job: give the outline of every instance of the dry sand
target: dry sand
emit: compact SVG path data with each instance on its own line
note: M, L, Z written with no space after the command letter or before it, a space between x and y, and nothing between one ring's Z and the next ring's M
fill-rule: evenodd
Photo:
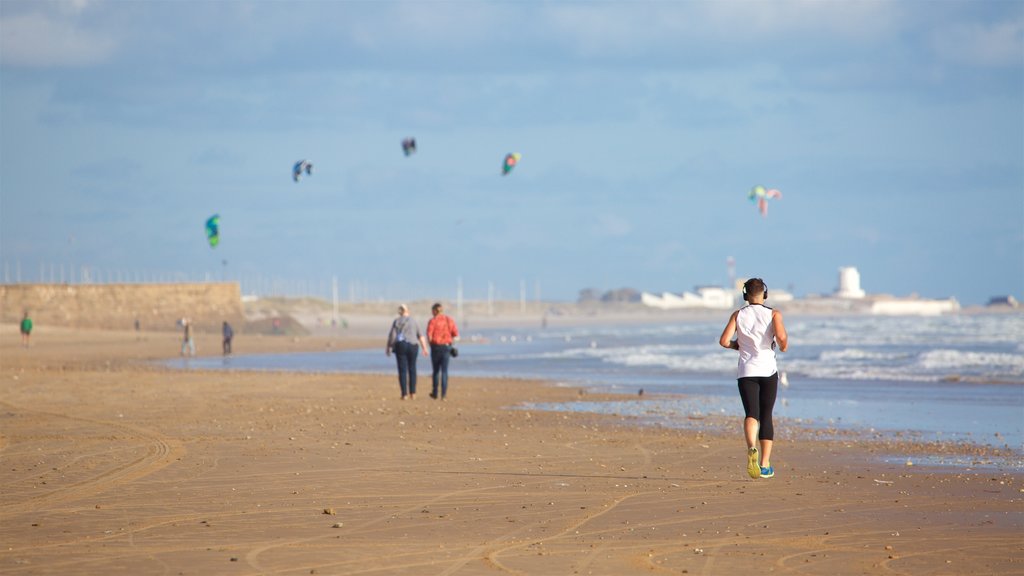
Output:
M7 574L736 574L1024 574L1024 475L1019 471L940 470L877 463L878 445L807 438L777 443L774 480L747 478L740 435L632 426L613 417L506 409L522 402L571 400L581 392L532 382L460 378L454 363L449 402L432 401L423 380L416 401L399 401L396 378L360 375L173 371L141 362L175 354L178 335L38 330L31 349L20 348L16 331L4 326L0 338L0 573ZM383 344L378 341L239 337L237 352L305 350ZM208 336L199 341L200 352L216 352L219 342Z

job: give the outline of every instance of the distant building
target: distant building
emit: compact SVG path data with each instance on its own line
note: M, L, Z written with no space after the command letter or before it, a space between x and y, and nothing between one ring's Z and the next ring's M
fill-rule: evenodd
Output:
M715 286L704 286L696 288L697 294L706 307L711 308L720 308L725 309L732 308L735 302L735 298L733 293L721 287Z
M990 307L1004 307L1017 308L1019 307L1019 303L1015 297L1011 295L1001 296L992 297L986 305Z
M641 298L640 292L632 288L621 288L621 289L606 291L601 297L601 301L606 303L619 302L638 302Z
M830 298L834 303L844 302L850 306L848 311L880 315L917 315L926 316L953 313L960 310L959 302L955 298L941 299L933 299L921 298L915 294L908 297L896 297L878 294L869 295L861 288L859 271L854 267L840 267L839 272L839 286Z
M865 297L866 293L860 286L860 275L858 270L854 267L841 267L839 270L839 285L833 296L839 298L860 299Z
M910 298L887 299L877 298L871 304L870 313L876 315L909 315L932 316L955 312L961 309L957 300L953 298L941 300Z
M787 291L771 287L769 289L769 298L767 303L770 307L773 303L786 302L791 302L795 300L795 296L791 293Z
M724 288L715 286L704 286L695 288L695 292L685 292L681 294L675 294L666 292L659 296L645 292L641 294L641 302L648 306L661 309L696 309L700 308L711 309L731 309L735 304L735 293Z
M641 302L647 306L666 310L675 309L730 309L746 304L741 300L742 286L745 280L737 280L735 289L730 289L717 286L697 286L693 292L684 292L680 294L665 292L660 295L645 292L641 294ZM794 295L784 290L769 287L769 301L777 303L794 301Z

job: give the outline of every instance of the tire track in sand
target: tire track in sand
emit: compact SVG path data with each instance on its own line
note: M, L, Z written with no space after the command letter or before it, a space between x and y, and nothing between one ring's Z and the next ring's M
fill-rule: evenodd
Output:
M4 514L13 514L35 510L60 503L80 499L107 491L115 487L147 476L163 468L184 455L186 450L179 441L150 430L129 424L88 418L38 410L26 409L0 400L0 405L10 410L22 413L30 413L117 429L125 432L135 440L140 440L148 444L145 454L128 462L102 472L90 478L60 487L43 494L25 497L15 502L0 502L0 511Z
M364 533L371 527L386 522L391 518L405 514L409 514L456 496L460 496L504 488L504 485L490 485L484 486L454 490L439 494L420 502L386 514L381 515L374 519L355 524L341 532L341 536L352 530L358 530ZM273 569L263 566L260 560L261 555L272 550L324 540L339 536L335 533L282 541L276 540L251 549L245 556L245 561L248 566L262 574L280 573L283 569ZM366 572L378 572L400 567L392 566L387 568L374 567ZM469 561L465 558L455 559L460 567ZM523 528L516 528L513 533L520 531ZM408 566L420 566L420 562ZM471 554L469 559L478 558ZM345 572L354 574L359 572Z
M531 543L542 543L562 538L574 532L586 524L617 509L623 502L648 493L644 493L627 495L613 499L604 509L594 513L586 514L572 522L566 527L560 531L546 537L531 540ZM526 544L518 542L492 549L485 556L486 561L495 568L509 573L518 574L522 573L503 564L498 558L503 553L513 549L522 547ZM592 556L584 564L588 565L593 558Z

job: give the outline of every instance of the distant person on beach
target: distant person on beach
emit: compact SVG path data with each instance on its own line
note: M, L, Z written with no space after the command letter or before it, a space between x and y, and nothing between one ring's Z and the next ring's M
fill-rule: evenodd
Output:
M389 357L393 351L396 357L402 400L415 398L417 374L416 370L417 354L417 341L422 348L423 356L428 356L428 343L421 333L417 323L410 315L408 307L403 303L398 309L399 315L393 322L387 338L386 353Z
M440 385L440 399L445 400L448 386L448 368L454 340L459 337L458 329L454 320L443 313L443 307L441 303L435 303L432 307L433 318L428 322L427 331L427 336L430 346L430 354L432 366L432 389L431 398L437 399Z
M28 311L25 311L22 319L20 323L20 335L21 333L23 347L29 347L30 343L30 338L33 327L33 322L30 317Z
M183 338L181 348L181 355L186 357L186 354L190 356L195 356L196 350L194 340L192 322L187 318L183 318L181 321L183 328Z
M232 354L232 341L234 334L232 327L227 321L224 321L222 326L223 346L223 354L226 356Z
M751 278L743 284L743 298L748 304L732 314L720 337L720 346L739 351L737 378L739 391L745 415L743 426L747 447L747 471L751 478L770 478L774 476L774 470L770 459L773 446L774 433L772 414L777 395L779 377L775 352L776 346L784 353L788 348L788 338L781 313L764 305L769 290L761 278Z

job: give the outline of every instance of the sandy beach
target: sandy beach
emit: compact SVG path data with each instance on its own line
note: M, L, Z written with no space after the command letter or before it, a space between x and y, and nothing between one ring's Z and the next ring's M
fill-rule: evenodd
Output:
M874 455L886 447L853 440L826 440L809 436L776 444L774 479L754 481L745 475L744 448L737 434L633 426L617 417L509 409L524 403L576 400L582 391L534 382L461 378L454 364L449 402L430 400L428 379L421 379L418 399L401 402L395 377L364 375L177 371L149 362L176 354L178 334L49 329L36 331L31 348L22 349L15 328L4 325L0 339L0 574L731 574L1024 574L1024 474L1018 471L943 469L880 463ZM381 339L314 337L238 337L238 353L383 346ZM199 336L200 354L219 352L215 336Z

